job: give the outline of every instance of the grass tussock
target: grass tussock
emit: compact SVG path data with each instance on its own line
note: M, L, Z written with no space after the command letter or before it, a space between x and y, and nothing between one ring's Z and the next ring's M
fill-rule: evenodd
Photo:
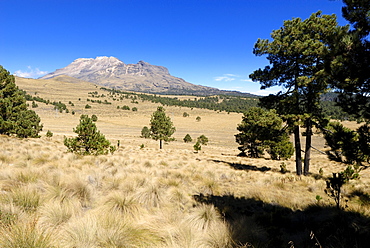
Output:
M36 225L36 220L26 223L21 223L15 224L8 226L0 226L0 247L7 248L17 248L21 247L40 248L48 248L57 247L55 244L55 237L53 236L52 229L44 230L40 228Z
M196 154L191 150L180 148L160 150L155 148L143 148L121 139L121 147L114 155L94 156L80 156L65 152L62 137L55 136L51 139L17 139L0 135L0 144L5 148L0 155L0 247L151 247L160 248L205 247L209 248L226 247L287 247L291 240L296 247L313 247L310 231L314 232L324 247L350 247L355 243L359 246L370 243L370 193L367 189L370 182L370 173L366 170L361 171L361 178L343 187L343 200L346 204L345 210L336 210L332 199L325 194L325 179L332 172L343 169L340 165L327 161L324 157L312 158L312 171L317 172L322 168L320 176L297 177L294 173L294 161L286 161L288 172L284 174L280 173L280 161L244 158L224 154L234 154L227 148L208 145L204 152Z

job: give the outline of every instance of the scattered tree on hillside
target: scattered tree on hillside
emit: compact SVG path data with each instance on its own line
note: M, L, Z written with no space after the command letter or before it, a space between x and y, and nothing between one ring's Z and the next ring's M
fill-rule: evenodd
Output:
M93 122L97 122L98 118L94 113L91 117L91 119Z
M165 111L165 109L161 106L157 108L157 110L152 115L150 122L150 136L155 140L159 140L160 142L160 149L164 148L163 147L162 142L165 141L171 141L175 139L171 138L171 137L175 130L176 130L170 118L171 117L166 116Z
M201 117L199 116L197 116L196 119L197 122L200 122L201 121Z
M198 137L197 140L201 145L207 145L208 141L209 142L208 138L204 135L202 135Z
M72 130L77 133L77 137L71 138L64 138L64 145L67 146L69 152L77 153L81 155L99 155L108 154L109 152L113 153L116 149L116 147L111 145L111 144L105 137L105 136L98 131L96 125L88 115L80 115L80 122L77 127Z
M50 138L54 135L53 134L49 129L46 134L46 137Z
M11 135L15 135L20 138L33 137L31 138L40 137L39 133L42 129L39 116L32 110L28 110L26 100L24 95L21 90L19 90L15 83L15 78L7 70L0 66L0 134Z
M283 122L281 118L276 113L274 110L264 110L264 109L255 107L246 112L242 118L242 122L238 125L237 130L241 132L235 136L236 142L241 146L237 149L241 150L241 155L247 155L253 158L257 158L261 157L266 149L273 159L286 159L292 157L294 150L292 144L289 140L289 136L282 126Z
M184 140L185 143L191 142L192 140L191 136L188 134L186 134L183 140Z
M296 174L302 175L302 162L300 132L300 126L304 125L306 129L306 140L304 164L304 174L307 175L309 171L312 129L313 125L323 126L319 122L323 122L322 113L320 106L320 95L326 92L330 81L330 76L325 69L327 58L331 56L330 45L332 41L345 33L347 28L338 26L335 15L322 15L320 11L313 14L307 19L303 21L299 18L285 21L283 27L272 32L273 42L266 39L259 39L255 45L253 53L258 56L266 55L271 65L253 72L249 77L254 81L261 83L261 89L268 88L274 86L283 86L284 90L275 95L264 98L261 102L264 107L276 109L278 114L283 115L292 129L294 136L296 159Z
M146 126L144 126L141 131L141 137L144 138L150 138L150 129Z
M201 149L201 145L199 141L197 141L194 145L193 147L196 153L198 153Z

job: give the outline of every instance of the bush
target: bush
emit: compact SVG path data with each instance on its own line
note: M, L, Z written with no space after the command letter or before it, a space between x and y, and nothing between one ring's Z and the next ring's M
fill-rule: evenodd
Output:
M146 126L144 126L141 131L141 137L144 138L150 138L150 131L148 127Z
M53 134L49 129L46 134L46 137L50 138L54 135Z
M209 141L207 137L204 135L202 135L198 137L197 140L201 145L207 145L208 141Z
M186 112L184 112L183 115L183 117L189 117L189 114Z
M91 118L93 122L97 122L98 118L94 113L91 117Z
M88 104L86 104L85 107L85 109L90 109L92 107Z
M111 145L109 141L105 139L105 136L98 131L96 126L92 119L87 116L89 115L80 115L80 122L74 130L73 130L78 136L74 138L64 138L64 145L67 146L69 152L72 152L77 154L86 155L95 155L108 154L108 152L113 153L116 149L116 147Z
M196 119L197 122L200 122L201 121L201 117L199 116L197 116Z
M195 145L193 147L196 153L197 152L198 153L201 149L201 145L198 140Z
M186 134L186 135L183 140L184 140L185 143L191 142L192 140L191 136L188 134Z

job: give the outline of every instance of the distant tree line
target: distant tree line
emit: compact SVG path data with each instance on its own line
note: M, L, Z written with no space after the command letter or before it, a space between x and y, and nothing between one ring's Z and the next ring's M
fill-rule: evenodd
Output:
M102 87L100 89L110 92L111 95L119 94L121 99L125 98L135 100L140 99L143 101L149 101L153 103L159 103L165 106L177 106L182 107L206 109L218 111L244 113L253 107L258 107L260 98L251 97L249 98L238 96L221 95L215 96L198 96L193 99L189 99L181 100L176 97L171 97L138 93L128 92ZM325 116L333 119L342 120L355 120L355 118L342 110L340 107L335 104L336 95L328 93L321 103L321 107Z

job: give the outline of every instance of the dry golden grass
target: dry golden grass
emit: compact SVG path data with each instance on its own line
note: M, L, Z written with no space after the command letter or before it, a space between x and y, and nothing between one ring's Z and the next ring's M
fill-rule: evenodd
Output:
M214 111L170 107L166 108L177 129L175 135L176 141L165 145L161 151L157 142L139 137L142 126L149 124L150 115L156 108L155 104L145 102L137 104L138 112L117 110L116 105L132 105L128 99L108 105L91 104L93 109L84 110L88 91L96 91L107 94L89 84L83 85L63 83L51 80L46 81L17 78L17 85L31 94L35 92L42 98L64 102L73 101L76 115L57 113L49 106L39 103L39 107L34 109L41 117L45 130L40 139L19 139L0 135L0 244L12 247L22 243L15 237L21 234L29 237L30 242L39 242L40 247L127 247L246 247L272 247L286 246L291 239L299 247L310 247L309 231L325 233L331 227L322 230L314 225L321 219L328 220L329 216L335 216L334 202L324 193L325 179L317 179L321 167L325 177L344 169L343 165L328 161L324 155L313 151L311 165L312 176L300 177L295 175L295 164L293 160L284 161L290 173L280 174L281 161L237 157L238 151L234 137L236 126L241 120L241 114L218 113ZM121 146L113 155L95 156L78 156L67 152L63 142L64 135L73 135L72 129L77 125L80 113L96 114L99 119L96 126L114 144L120 139ZM353 222L363 232L370 233L365 227L369 222L370 208L369 196L370 172L363 170L360 180L352 181L344 187L344 195L350 198L345 212L340 212L342 218L354 215L357 222ZM203 147L201 153L194 153L192 145L183 143L182 139L188 132L194 139L202 134L210 139L209 145ZM316 215L317 221L293 231L287 227L288 223L293 226L305 219L311 220ZM317 134L313 140L315 148L324 149L323 139ZM51 139L45 137L46 130L50 130L55 134ZM190 117L181 117L184 111L190 113ZM202 116L200 123L195 121L196 116ZM328 208L333 214L324 215ZM319 202L316 198L317 194L323 198ZM322 209L317 213L315 207Z

